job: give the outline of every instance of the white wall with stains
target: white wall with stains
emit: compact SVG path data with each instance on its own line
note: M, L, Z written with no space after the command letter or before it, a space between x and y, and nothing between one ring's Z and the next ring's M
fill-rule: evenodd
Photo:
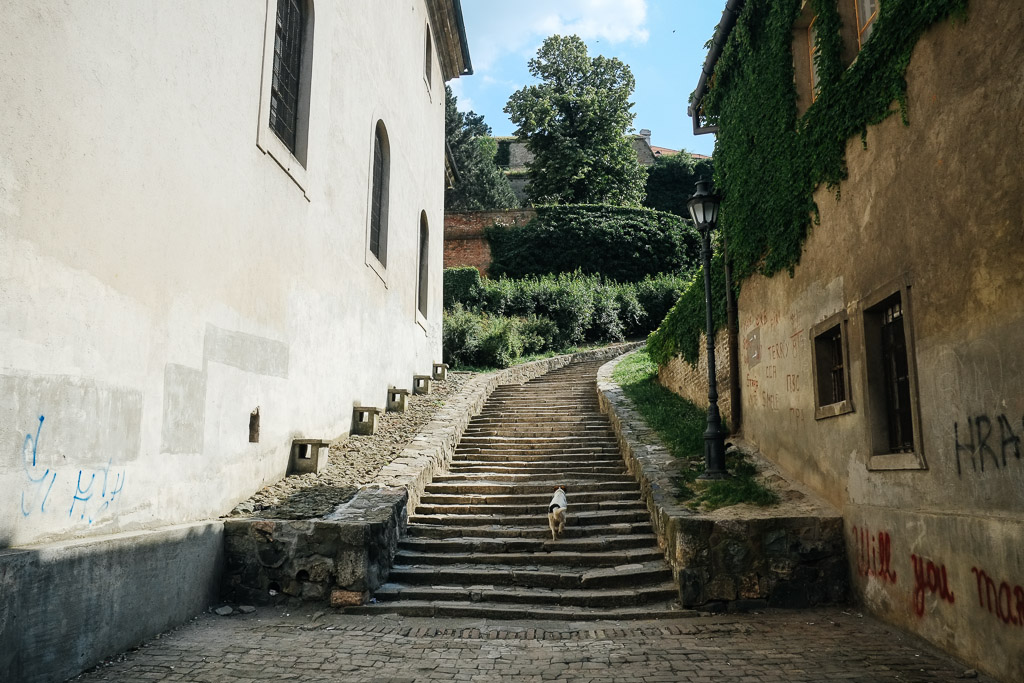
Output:
M259 110L264 93L265 30L277 1L13 0L0 15L0 53L0 548L146 528L222 515L263 484L285 475L291 438L334 438L349 431L353 403L383 406L388 385L407 387L440 360L444 161L444 89L436 55L430 87L424 77L424 37L428 19L425 0L315 1L307 157L300 184L256 142L267 123ZM366 248L372 143L377 120L386 125L391 149L387 267L370 268ZM429 316L417 323L416 295L419 219L423 211L429 222ZM249 414L260 407L260 443L248 443Z

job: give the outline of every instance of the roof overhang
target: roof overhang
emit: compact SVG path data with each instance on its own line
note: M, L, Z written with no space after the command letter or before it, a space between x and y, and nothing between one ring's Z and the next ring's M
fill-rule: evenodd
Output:
M460 0L426 0L427 7L435 44L439 55L443 78L447 81L466 75L471 75L473 72Z
M717 125L703 123L703 99L708 90L709 82L713 75L719 57L744 3L744 0L728 0L720 21L717 27L696 88L691 98L687 113L693 119L693 134L697 135L717 132Z

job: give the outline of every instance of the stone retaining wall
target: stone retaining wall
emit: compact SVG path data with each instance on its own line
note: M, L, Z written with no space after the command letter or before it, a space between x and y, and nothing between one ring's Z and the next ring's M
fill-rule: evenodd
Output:
M693 403L705 409L708 405L708 379L706 343L706 335L702 334L700 344L697 365L691 365L679 355L674 356L658 370L659 383ZM731 374L729 360L728 337L727 331L723 329L718 331L715 338L715 358L717 387L719 396L718 405L723 421L732 424L731 394L729 388Z
M675 495L678 464L625 396L621 387L611 377L620 358L606 364L598 372L598 395L602 411L609 415L629 470L639 482L656 533L672 567L683 606L710 609L746 610L769 606L796 607L843 602L848 592L848 571L841 515L799 485L786 481L768 461L759 458L758 467L770 473L771 483L783 499L779 505L767 508L741 504L702 514L681 505Z
M479 414L492 391L501 384L520 384L573 362L611 359L639 346L636 342L535 361L475 377L416 436L399 457L380 471L376 483L362 487L353 499L322 520L233 519L224 522L226 566L223 585L225 597L254 602L267 602L283 595L314 601L328 601L333 605L360 604L387 579L401 537L405 532L409 512L415 509L425 489L435 476L447 471L460 438L474 415Z

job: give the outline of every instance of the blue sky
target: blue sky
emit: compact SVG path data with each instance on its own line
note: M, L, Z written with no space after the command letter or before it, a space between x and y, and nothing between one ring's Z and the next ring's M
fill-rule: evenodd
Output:
M546 36L553 34L577 34L586 41L591 56L617 57L631 67L637 85L633 97L634 129L651 128L653 145L711 155L714 143L714 135L692 136L692 122L686 115L687 97L695 88L706 53L704 44L711 38L725 6L725 0L461 0L475 75L451 81L461 109L481 113L496 135L513 135L514 127L502 110L512 92L533 82L526 65Z

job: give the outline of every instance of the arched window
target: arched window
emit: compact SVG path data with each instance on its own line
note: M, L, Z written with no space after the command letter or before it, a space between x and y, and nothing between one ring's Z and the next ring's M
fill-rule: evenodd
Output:
M429 253L429 233L427 217L425 211L421 212L419 236L418 278L417 289L417 307L421 315L427 317L428 299L428 275Z
M425 67L425 77L428 89L432 86L432 43L429 24L427 25L425 35L425 59L424 63Z
M374 134L370 218L370 231L369 240L371 252L381 264L386 266L387 246L388 191L389 179L389 148L386 129L382 121L378 121Z

